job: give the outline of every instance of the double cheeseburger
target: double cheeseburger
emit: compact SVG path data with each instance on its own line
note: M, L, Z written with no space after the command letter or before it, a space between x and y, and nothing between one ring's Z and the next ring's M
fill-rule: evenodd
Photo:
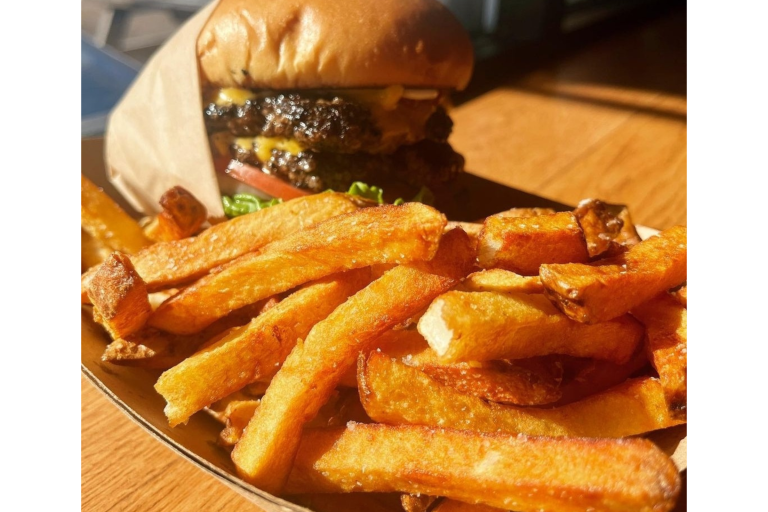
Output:
M388 199L415 193L425 186L437 192L463 171L464 160L447 142L453 126L445 107L449 91L466 87L474 65L471 40L453 15L437 0L222 0L201 32L196 45L203 93L204 117L218 171L252 187L260 196L289 198L330 189L344 191L359 181L386 189ZM231 183L224 177L222 191L234 191Z

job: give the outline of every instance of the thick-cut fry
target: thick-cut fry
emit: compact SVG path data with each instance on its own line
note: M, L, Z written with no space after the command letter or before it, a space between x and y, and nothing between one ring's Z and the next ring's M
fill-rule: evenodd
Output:
M686 308L665 292L650 301L633 309L631 313L644 324L647 332L646 341L646 347L649 359L658 373L664 390L670 412L674 417L682 420L686 419L687 399L687 312Z
M146 235L151 239L157 242L179 240L196 234L207 219L207 211L204 205L193 195L182 187L176 186L165 192L161 197L159 202L162 210L150 224L144 228Z
M523 276L507 270L499 269L490 269L473 273L468 276L463 283L464 288L470 291L490 291L510 293L543 293L544 289L539 276Z
M487 218L478 242L478 264L484 268L501 268L529 276L538 275L540 265L548 263L582 263L588 261L589 257L583 231L572 213L562 212L556 214L525 218L509 218L494 216Z
M382 263L405 263L416 260L428 260L434 256L446 221L444 216L435 209L419 203L407 203L401 206L385 206L363 209L331 219L293 234L266 247L259 253L242 256L218 272L201 279L162 305L150 318L150 325L168 331L182 334L196 332L230 311L304 283L342 271Z
M514 436L411 426L362 425L351 423L344 429L309 430L304 435L286 490L290 492L342 492L361 491L384 492L394 491L438 495L473 503L479 503L524 512L547 510L562 512L582 512L586 510L605 512L666 512L672 508L680 489L680 477L672 461L654 444L644 439L578 439Z
M202 347L215 341L232 328L245 325L260 314L265 312L278 303L277 298L271 298L238 310L212 324L201 332L190 335L178 335L151 328L145 328L129 336L116 339L106 347L102 360L113 364L165 370L177 365L193 354ZM156 292L160 294L165 292Z
M468 273L473 262L473 252L470 239L462 230L456 229L444 235L437 253L432 261L396 267L356 294L313 328L304 342L297 344L272 382L258 410L233 452L232 456L240 475L268 492L279 493L288 475L297 449L304 424L312 418L326 401L347 369L354 366L359 352L370 347L380 335L425 308L433 298L449 289Z
M562 264L542 265L540 274L546 293L553 303L572 319L587 323L603 322L620 316L657 295L683 283L686 279L687 267L687 229L682 226L676 226L648 239L633 247L623 255L614 259L589 265L579 264Z
M113 252L94 275L88 293L90 301L94 306L94 320L102 324L114 339L133 334L144 326L152 311L148 296L146 285L136 272L128 256L118 252Z
M107 258L112 251L97 239L93 237L84 230L81 230L81 271L84 272L91 268L100 264Z
M81 174L81 228L92 236L113 250L133 254L150 243L137 222L133 219L113 201L110 197L84 176Z
M430 378L426 374L374 351L367 357L360 355L358 374L361 399L366 412L374 421L393 425L406 424L437 426L486 432L501 432L533 435L617 438L651 431L681 423L670 418L659 381L650 377L635 379L575 403L551 409L523 408L486 402L476 397L463 394Z
M306 507L315 512L402 512L399 501L399 495L394 493L347 493L341 494L319 493L317 494L306 494L289 496L285 497L290 501Z
M429 508L438 498L438 497L426 495L403 494L401 497L401 504L404 512L426 512Z
M529 294L508 294L493 292L467 292L451 291L437 298L418 322L418 330L426 338L430 345L445 362L466 361L483 361L499 359L521 359L553 353L610 360L619 363L626 362L635 350L643 335L643 326L627 315L605 323L590 325L572 321L557 310L543 295Z
M163 373L154 387L167 401L165 412L171 426L187 421L191 415L204 407L257 380L274 374L291 351L299 338L305 338L315 324L326 317L349 296L367 284L369 276L368 269L360 269L320 281L296 292L265 313L257 317L245 327L236 331Z
M683 285L671 291L670 295L676 299L683 307L687 308L687 284L683 284Z
M574 211L580 225L584 232L590 257L595 258L599 256L615 256L641 241L640 237L631 221L628 210L625 205L611 205L596 199L586 199L581 201Z
M361 203L352 196L345 194L328 192L295 199L212 226L196 237L175 241L157 243L141 251L133 257L135 267L146 283L151 292L191 282L207 274L210 270L247 253L255 251L272 242L332 217L357 210ZM83 288L87 286L88 272L83 277Z
M505 509L501 509L482 504L471 504L455 500L447 499L443 499L431 512L505 512Z
M560 389L562 396L554 405L559 406L575 402L620 384L640 370L648 365L648 358L643 347L640 347L626 363L618 364L609 361L589 359L573 359L563 358L562 363L564 367L563 383Z

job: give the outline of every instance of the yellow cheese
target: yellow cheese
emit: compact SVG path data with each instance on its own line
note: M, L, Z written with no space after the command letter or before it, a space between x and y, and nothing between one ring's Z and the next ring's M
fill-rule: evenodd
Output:
M249 90L237 88L223 88L219 90L218 95L215 101L216 105L222 106L231 105L243 105L247 100L255 98L256 94Z
M258 136L253 138L247 137L243 137L235 138L236 145L246 149L252 149L259 161L266 162L271 158L272 150L276 149L281 151L285 151L295 156L304 150L300 143L294 139L279 137L272 137Z

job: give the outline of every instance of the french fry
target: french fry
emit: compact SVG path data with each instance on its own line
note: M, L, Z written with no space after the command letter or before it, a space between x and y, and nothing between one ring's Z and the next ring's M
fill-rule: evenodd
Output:
M436 426L486 432L499 432L532 435L615 438L639 434L679 424L669 416L662 388L658 380L649 377L630 380L604 392L565 406L549 409L526 408L490 403L476 397L463 394L432 379L424 373L374 351L367 358L361 354L358 369L358 378L361 401L369 417L377 422L395 425L404 424Z
M81 271L84 272L91 268L100 264L107 258L112 251L97 239L93 237L84 230L81 230Z
M509 293L543 293L544 289L539 276L523 276L507 270L499 269L490 269L472 273L466 278L463 283L464 288L470 291L491 291Z
M131 254L150 244L150 240L146 238L138 223L123 210L105 193L83 175L81 175L81 226L83 230L113 250Z
M144 227L144 231L148 238L157 242L179 240L196 234L207 219L207 211L204 205L193 195L182 187L176 186L165 192L161 197L159 201L162 210L152 221L149 225Z
M649 359L659 375L671 416L685 421L687 414L687 309L665 292L655 298L633 309L632 314L646 326L646 347Z
M94 305L94 320L103 325L114 339L133 334L144 326L152 311L145 284L135 271L129 257L119 252L113 252L93 276L88 294L90 302Z
M504 509L501 509L482 504L471 504L459 501L448 499L443 499L431 512L504 512Z
M352 196L345 194L328 192L295 199L212 226L196 237L175 241L156 243L144 249L133 257L135 267L146 283L151 292L189 283L207 274L210 270L248 253L253 252L272 242L332 217L357 210L361 203ZM82 288L86 289L89 276L87 272L82 278Z
M287 492L403 492L445 496L452 499L526 512L553 510L560 512L581 512L588 510L607 512L665 512L671 509L680 490L680 477L672 461L654 444L644 439L580 439L532 437L498 434L482 434L464 431L413 426L362 425L351 423L344 429L307 430L304 435L287 487Z
M196 332L230 311L313 280L342 271L382 263L404 263L420 260L428 260L434 256L446 221L444 216L435 209L419 203L407 203L401 206L384 206L363 209L327 220L310 228L295 233L264 248L257 254L244 255L232 262L223 269L200 280L163 304L150 318L150 325L171 332L182 334Z
M587 360L580 359L573 361L563 360L564 371L563 382L560 388L561 398L553 405L560 406L575 402L620 384L648 365L648 358L643 347L640 347L626 363L618 364L608 361L591 359Z
M418 322L418 330L444 362L471 361L484 361L500 359L519 359L550 354L561 354L610 360L619 363L626 362L638 346L643 334L643 327L628 315L606 322L592 325L575 322L563 315L542 295L517 293L509 294L490 292L469 292L451 291L437 298Z
M116 339L107 346L101 360L120 365L165 370L177 365L206 345L215 341L233 328L242 326L249 323L252 319L267 311L277 303L277 298L271 298L251 305L236 311L212 324L201 332L190 335L178 335L151 328L144 328L129 336Z
M426 495L402 494L401 497L401 505L404 512L426 512L429 508L438 498L438 497Z
M675 226L632 247L621 257L588 265L575 263L542 265L540 275L547 295L554 304L573 320L586 323L604 322L620 316L657 295L683 283L686 279L687 267L687 229L682 226Z
M683 307L687 308L687 283L681 286L674 289L669 294L678 301Z
M622 205L611 205L596 199L584 199L573 212L584 232L590 257L595 258L601 256L614 256L619 254L629 247L636 245L641 240L632 222L627 207Z
M299 338L305 338L315 324L326 317L349 296L367 284L369 276L367 269L361 269L322 280L294 293L244 327L227 336L162 374L155 386L156 391L166 399L165 413L171 426L186 422L193 413L257 380L274 374L291 351Z
M304 494L285 497L290 501L310 509L315 512L402 512L397 493L352 493L338 494L318 493L316 494Z
M513 218L493 216L486 219L478 243L478 263L483 268L501 268L528 276L538 275L540 265L550 263L582 263L588 261L589 257L583 231L572 213L562 212L556 214L525 218Z
M462 230L457 229L443 235L438 251L433 260L394 268L356 294L313 328L303 343L298 343L273 379L260 406L231 455L238 471L242 477L268 492L279 493L292 466L303 427L327 400L348 368L354 367L359 352L371 348L377 337L425 308L434 297L449 289L468 273L473 262L473 252L470 239Z

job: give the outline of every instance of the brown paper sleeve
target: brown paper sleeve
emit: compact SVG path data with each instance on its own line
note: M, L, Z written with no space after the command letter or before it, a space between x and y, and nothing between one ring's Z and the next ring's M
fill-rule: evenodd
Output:
M206 207L211 217L223 217L220 193L202 113L203 109L196 53L197 37L219 0L214 0L183 25L155 54L147 64L111 114L107 129L105 154L107 174L113 184L135 209L146 214L156 213L159 209L158 200L166 190L179 185L193 193Z

